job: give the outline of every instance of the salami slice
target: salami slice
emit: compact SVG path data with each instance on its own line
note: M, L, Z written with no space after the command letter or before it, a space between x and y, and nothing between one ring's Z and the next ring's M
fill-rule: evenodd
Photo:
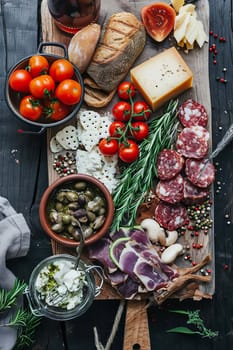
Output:
M215 169L214 165L210 162L206 164L205 160L201 160L187 159L185 165L185 172L189 180L195 185L202 188L206 188L212 184L214 182L215 178Z
M169 180L176 176L182 170L184 163L184 159L177 151L168 149L163 149L159 154L157 160L157 174L159 179L162 180Z
M159 181L156 187L156 193L159 198L164 201L168 203L173 204L178 203L182 201L184 196L184 182L183 177L179 174L174 178L170 180L160 181Z
M178 152L183 156L187 158L191 158L200 159L204 158L207 154L208 152L208 148L209 132L204 128L200 126L195 126L188 128L184 128L177 138L176 147Z
M180 106L178 114L178 117L181 123L184 127L189 127L197 125L204 127L206 127L208 123L208 115L204 106L196 101L192 99L188 99Z
M188 179L184 179L184 200L185 204L189 204L189 205L203 202L209 195L209 191L200 188L192 184Z
M175 230L180 227L184 226L187 220L187 212L185 206L181 205L182 204L176 205L172 205L161 202L157 205L157 206L155 210L155 220L164 228L168 230Z

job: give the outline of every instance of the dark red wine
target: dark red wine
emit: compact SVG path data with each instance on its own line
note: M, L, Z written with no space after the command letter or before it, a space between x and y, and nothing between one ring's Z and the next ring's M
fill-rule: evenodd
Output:
M97 21L99 16L100 8L100 0L48 0L48 7L51 14L57 26L62 30L66 32L74 34L82 28L89 24Z

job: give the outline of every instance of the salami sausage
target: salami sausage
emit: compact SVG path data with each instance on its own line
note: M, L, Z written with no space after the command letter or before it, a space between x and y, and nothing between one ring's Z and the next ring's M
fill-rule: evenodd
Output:
M168 149L163 149L159 154L157 160L157 174L159 179L162 180L169 180L176 176L182 170L184 163L184 159L177 151Z
M206 156L208 152L208 148L209 132L204 128L200 126L193 126L189 128L184 128L179 135L177 139L176 146L178 152L183 156L187 158L191 158L200 159L204 158Z
M185 204L192 205L190 204L200 203L204 201L209 195L209 191L200 188L192 184L188 179L184 179L184 200Z
M163 203L165 202L160 202L157 206L155 210L155 220L164 228L168 230L176 230L176 229L185 225L187 221L188 216L187 215L186 207L180 204L178 205L174 205Z
M208 115L204 106L196 101L192 99L187 99L180 107L178 113L178 117L181 123L184 127L189 127L197 125L204 127L206 127L208 123Z
M215 178L215 169L214 165L210 162L208 162L207 165L205 160L201 160L187 159L185 165L185 172L189 180L195 185L202 188L206 188L212 184L214 182Z
M173 204L178 203L182 201L184 196L184 182L183 177L179 174L171 180L159 181L156 187L156 193L159 198L164 201L168 203Z

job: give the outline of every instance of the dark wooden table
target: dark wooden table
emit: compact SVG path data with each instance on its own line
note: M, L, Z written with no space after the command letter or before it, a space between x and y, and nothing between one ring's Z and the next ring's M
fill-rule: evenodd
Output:
M0 55L1 59L0 74L0 195L8 198L18 212L22 212L31 228L32 233L30 251L26 257L9 262L9 266L18 277L27 281L34 266L40 261L52 253L50 241L41 229L38 217L38 208L41 196L48 184L47 169L46 135L35 136L18 134L17 129L23 126L11 114L6 105L4 95L4 84L8 69L21 58L36 52L38 44L41 38L40 29L40 1L23 0L19 1L1 0L0 15ZM214 190L215 194L215 255L216 291L213 299L197 302L187 300L180 303L174 300L166 302L161 308L153 307L148 310L152 349L195 349L204 350L233 349L233 273L232 269L233 245L233 147L231 143L217 159L217 172ZM215 41L218 47L217 64L213 64L213 54L209 54L209 64L212 112L213 148L233 121L233 79L231 9L231 0L218 1L210 0L210 30L227 39L225 44ZM100 333L101 340L105 343L110 331L118 305L118 301L95 301L90 310L84 315L77 319L64 323L43 319L37 334L37 339L32 349L39 349L94 350L93 326L97 326ZM198 336L167 334L166 330L185 323L185 318L168 313L170 308L176 308L188 310L200 309L202 317L209 328L219 331L219 336L211 340L202 338ZM122 349L124 329L124 316L118 332L111 350L118 350ZM226 83L222 83L215 78L225 75ZM211 35L210 45L214 40ZM224 74L223 68L228 69Z

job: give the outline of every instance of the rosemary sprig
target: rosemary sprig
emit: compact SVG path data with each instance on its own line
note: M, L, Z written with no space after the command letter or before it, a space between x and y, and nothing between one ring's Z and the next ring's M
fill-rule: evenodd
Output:
M24 314L24 321L25 325L20 327L16 345L15 346L15 350L24 349L26 345L28 347L33 344L35 332L40 323L41 319L40 317L34 316L31 312L27 311Z
M192 325L196 327L196 330L191 329L187 327L178 327L167 330L168 333L177 333L188 334L192 335L197 334L204 338L208 338L210 339L215 337L219 335L217 331L213 331L205 326L203 319L200 316L200 310L191 311L179 310L170 310L170 312L186 315L188 318L187 322L185 322L189 325Z
M10 308L14 305L15 305L17 297L24 291L26 287L26 283L23 282L16 279L14 285L12 289L8 291L4 289L0 289L0 311L3 311Z
M140 147L140 154L138 159L125 168L119 177L119 182L113 194L113 198L116 209L112 226L112 230L118 230L126 215L128 214L127 223L128 226L133 226L134 224L138 209L146 196L153 186L153 183L157 175L156 166L156 160L160 151L165 148L170 148L176 136L178 126L177 117L177 110L178 100L174 101L170 101L166 111L160 118L152 120L149 124L150 128L150 132L148 137L141 142Z

